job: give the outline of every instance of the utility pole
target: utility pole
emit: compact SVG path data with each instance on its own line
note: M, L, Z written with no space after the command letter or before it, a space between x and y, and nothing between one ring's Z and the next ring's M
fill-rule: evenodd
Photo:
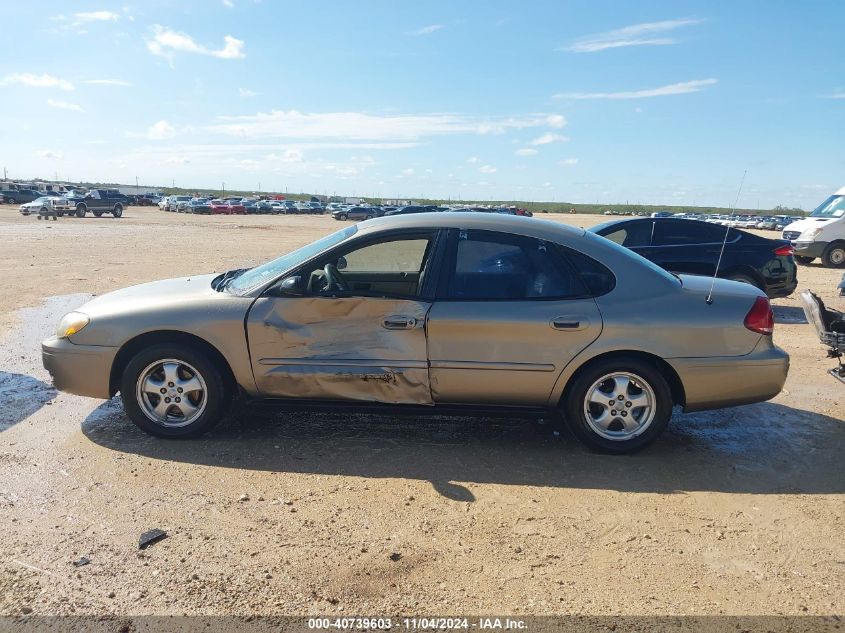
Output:
M6 167L3 168L4 174L4 181L8 180L7 179L7 171Z
M135 177L136 183L136 195L140 194L139 193L139 185L138 178L137 176Z
M221 183L222 187L222 196L220 197L225 197L225 183L224 181Z

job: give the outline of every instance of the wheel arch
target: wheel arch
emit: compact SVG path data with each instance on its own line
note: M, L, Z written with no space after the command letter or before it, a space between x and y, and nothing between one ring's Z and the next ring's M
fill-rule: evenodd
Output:
M199 336L176 330L158 330L141 334L129 340L121 346L112 364L109 381L109 393L112 397L119 389L122 374L126 366L135 354L141 350L152 345L167 343L183 344L197 348L208 354L210 358L220 371L227 388L232 395L236 394L239 388L230 364L219 350L213 345Z
M670 389L674 405L684 407L686 403L684 386L677 372L668 362L656 355L647 352L636 350L612 350L589 358L579 365L568 377L557 403L558 407L562 406L569 394L570 390L578 377L596 363L610 359L619 358L634 358L651 364L665 379Z
M764 279L756 269L749 265L739 264L724 270L718 276L721 278L726 278L734 274L742 274L754 280L757 287L765 292L766 284Z

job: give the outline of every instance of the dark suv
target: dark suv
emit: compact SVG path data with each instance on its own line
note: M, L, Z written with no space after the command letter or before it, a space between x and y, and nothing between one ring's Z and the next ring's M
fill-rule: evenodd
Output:
M51 194L30 189L16 189L14 190L0 190L0 198L4 199L5 202L10 204L25 203L31 202L40 197Z

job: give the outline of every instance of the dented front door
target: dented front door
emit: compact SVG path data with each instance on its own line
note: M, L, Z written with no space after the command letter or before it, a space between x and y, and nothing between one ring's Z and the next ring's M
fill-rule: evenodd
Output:
M266 397L370 401L399 404L432 404L429 381L425 323L431 304L424 301L369 297L297 297L283 298L261 297L253 306L247 319L247 332L253 370L259 390Z

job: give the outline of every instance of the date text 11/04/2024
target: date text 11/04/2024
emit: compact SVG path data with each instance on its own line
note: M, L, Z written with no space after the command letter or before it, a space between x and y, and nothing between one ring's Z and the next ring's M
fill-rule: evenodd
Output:
M467 630L471 629L486 630L527 630L527 625L524 620L507 618L489 617L483 617L472 620L468 618L446 618L430 617L393 619L389 618L367 618L363 617L351 618L309 618L307 623L308 629L317 630L355 630L359 629L378 630L389 630L395 628L415 630Z

